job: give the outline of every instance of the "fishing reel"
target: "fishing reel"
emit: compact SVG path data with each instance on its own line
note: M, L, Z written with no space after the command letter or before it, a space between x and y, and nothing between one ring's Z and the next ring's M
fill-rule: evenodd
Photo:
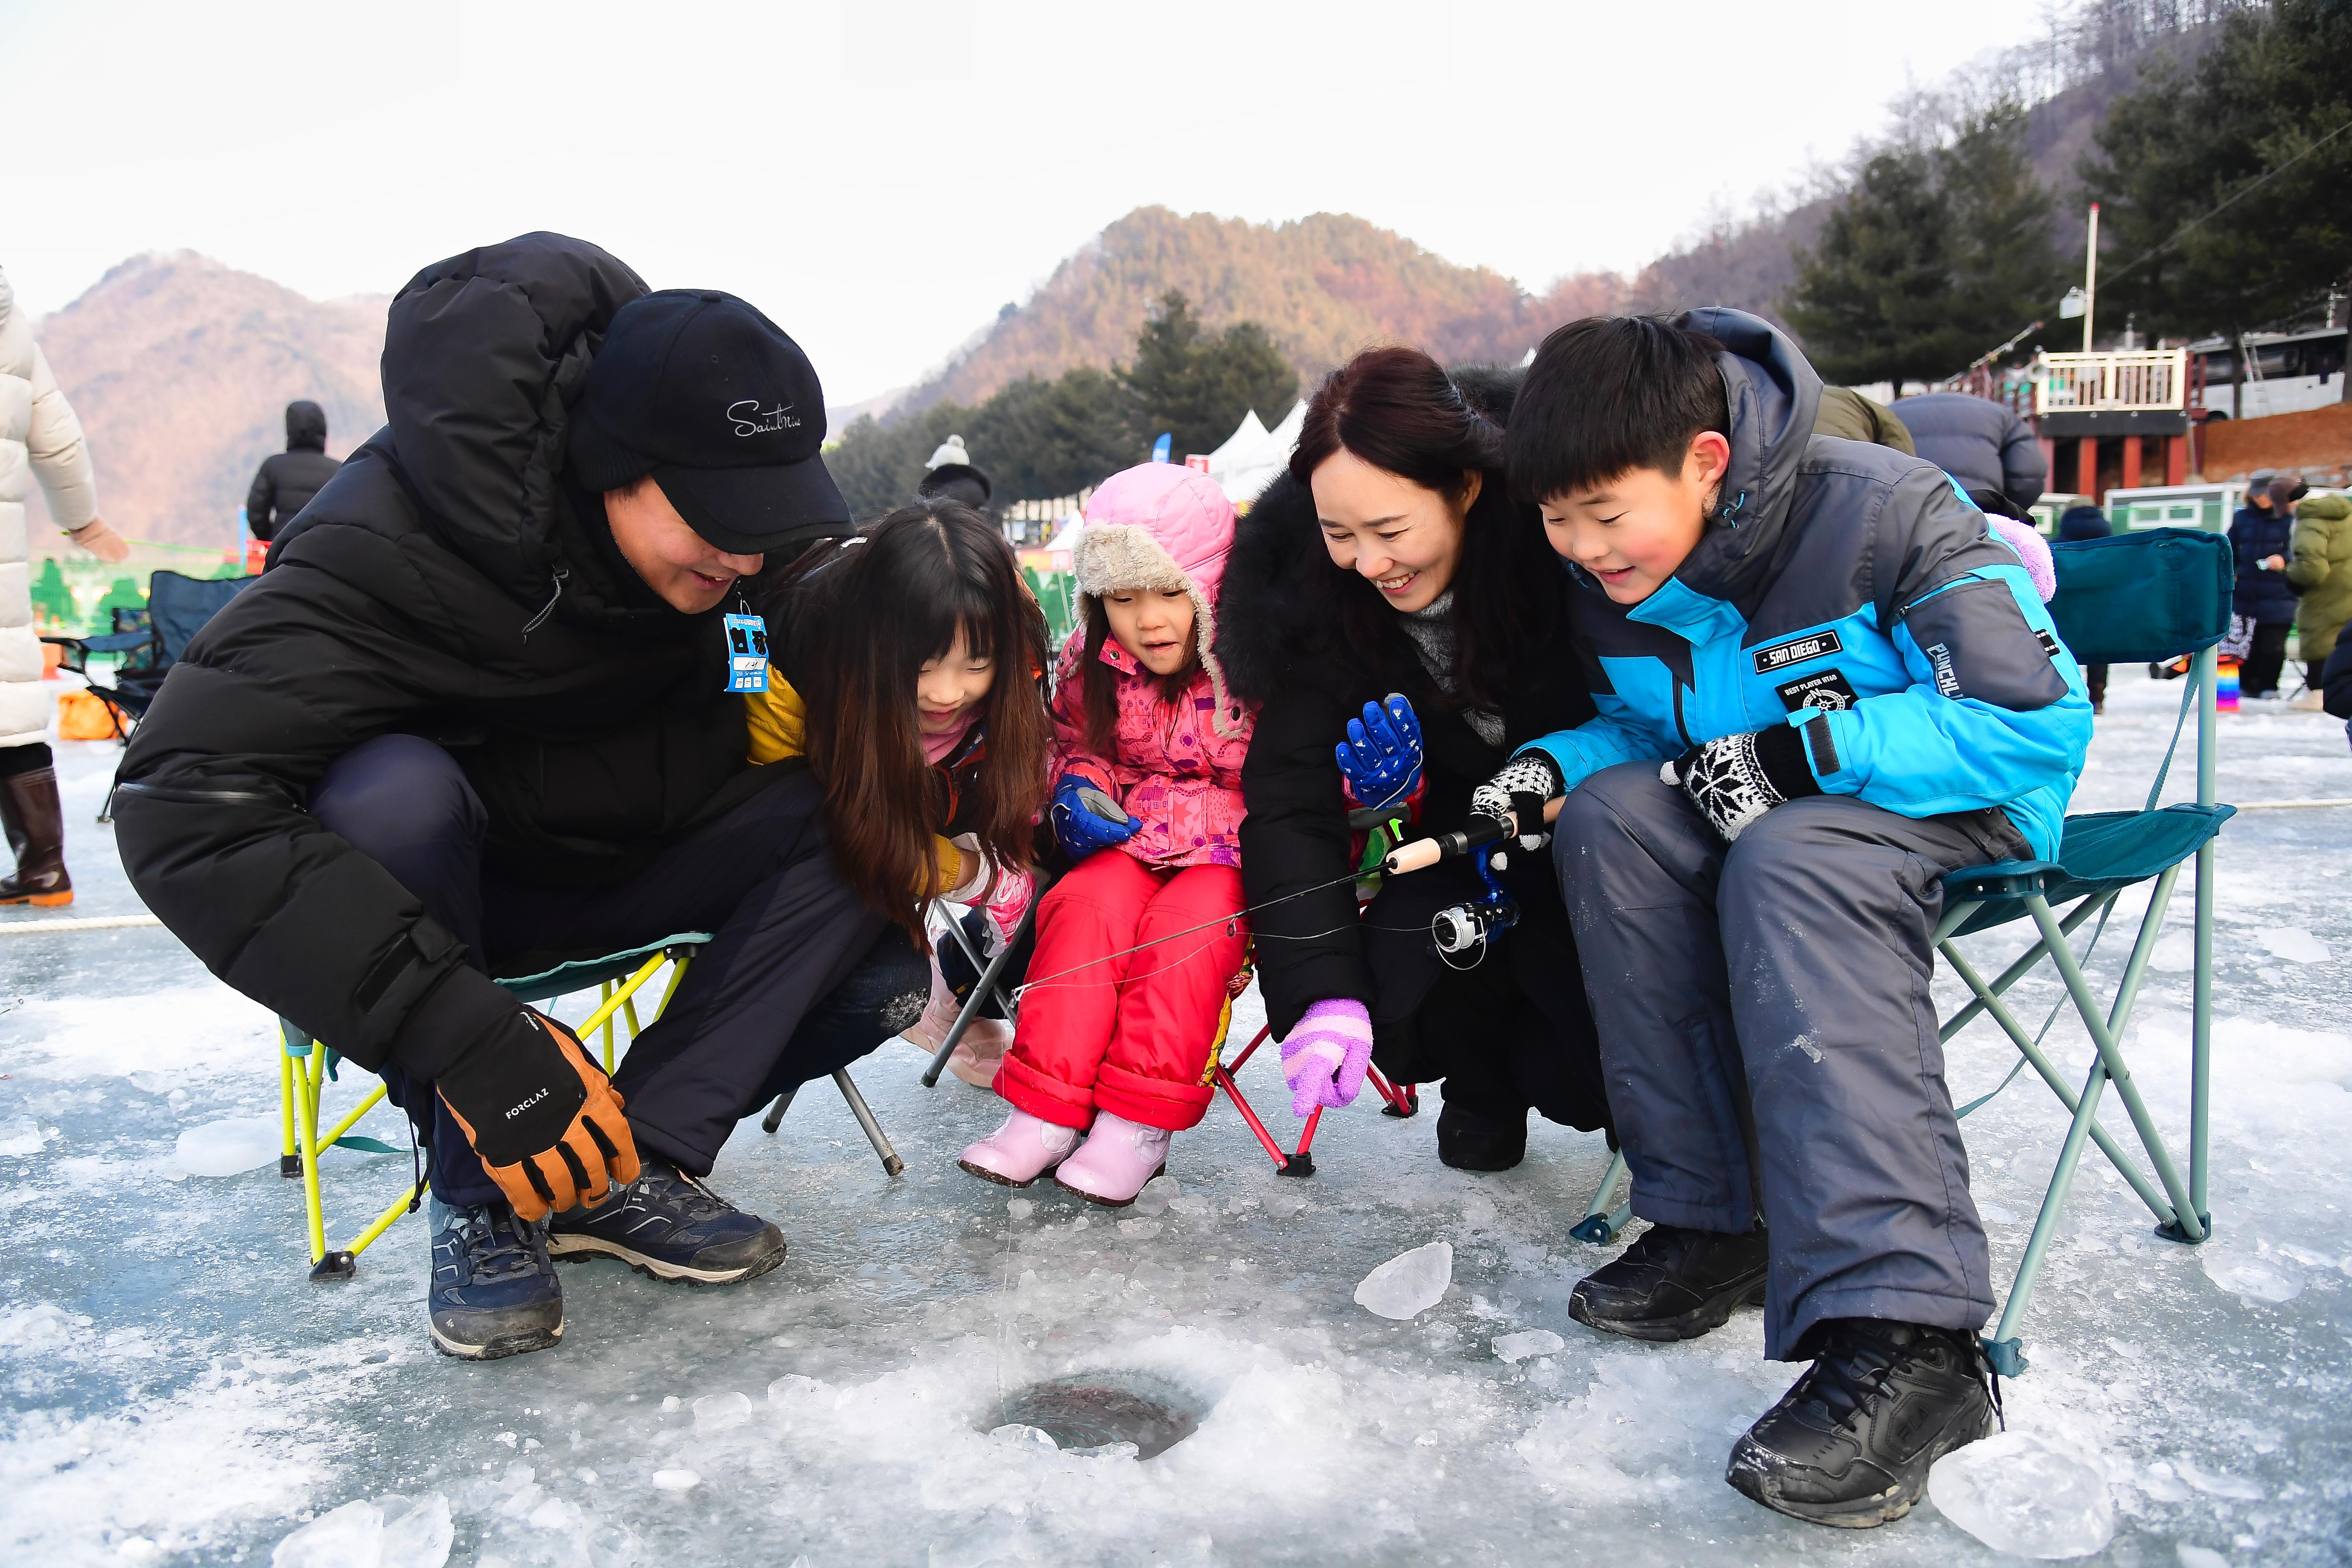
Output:
M1432 919L1432 939L1440 956L1481 952L1485 945L1511 928L1519 917L1518 905L1496 877L1504 852L1498 850L1479 855L1476 865L1487 892L1482 898L1440 910Z

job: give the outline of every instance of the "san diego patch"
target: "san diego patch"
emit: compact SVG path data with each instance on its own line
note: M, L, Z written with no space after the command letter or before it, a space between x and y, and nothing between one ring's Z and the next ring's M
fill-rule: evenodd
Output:
M1832 669L1796 678L1777 687L1776 690L1790 713L1809 707L1824 712L1852 710L1858 700L1858 696L1842 672Z
M1759 675L1768 675L1790 666L1843 652L1843 643L1835 630L1822 630L1756 649L1753 654L1754 670Z

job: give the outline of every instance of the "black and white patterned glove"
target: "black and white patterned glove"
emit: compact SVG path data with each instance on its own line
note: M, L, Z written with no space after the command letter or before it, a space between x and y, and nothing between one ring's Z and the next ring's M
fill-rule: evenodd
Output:
M1518 847L1530 851L1540 848L1545 841L1543 808L1550 801L1566 794L1563 778L1557 765L1547 753L1534 750L1514 757L1499 773L1473 791L1470 811L1499 822L1516 820Z
M1727 843L1772 808L1794 798L1822 793L1808 764L1801 731L1783 725L1755 732L1725 736L1695 747L1660 768L1660 781L1679 787Z

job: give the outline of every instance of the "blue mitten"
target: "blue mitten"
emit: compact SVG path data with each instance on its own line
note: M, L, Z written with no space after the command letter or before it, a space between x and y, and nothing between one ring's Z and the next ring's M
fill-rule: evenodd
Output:
M1421 728L1406 697L1391 692L1383 704L1365 703L1360 720L1350 720L1347 725L1348 740L1335 748L1338 765L1360 804L1381 811L1402 805L1422 782L1423 752Z
M1073 861L1081 860L1102 848L1122 843L1141 830L1143 823L1129 816L1121 805L1097 785L1080 775L1064 775L1056 784L1049 816L1056 840Z

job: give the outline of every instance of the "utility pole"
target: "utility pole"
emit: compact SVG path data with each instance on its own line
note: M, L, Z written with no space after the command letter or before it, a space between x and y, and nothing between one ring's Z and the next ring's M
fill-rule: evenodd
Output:
M2094 352L2094 327L2095 309L2095 284L2097 266L2099 205L2095 202L2090 205L2088 219L2088 237L2086 249L2086 272L2084 288L2084 338L2083 352L2087 354Z

